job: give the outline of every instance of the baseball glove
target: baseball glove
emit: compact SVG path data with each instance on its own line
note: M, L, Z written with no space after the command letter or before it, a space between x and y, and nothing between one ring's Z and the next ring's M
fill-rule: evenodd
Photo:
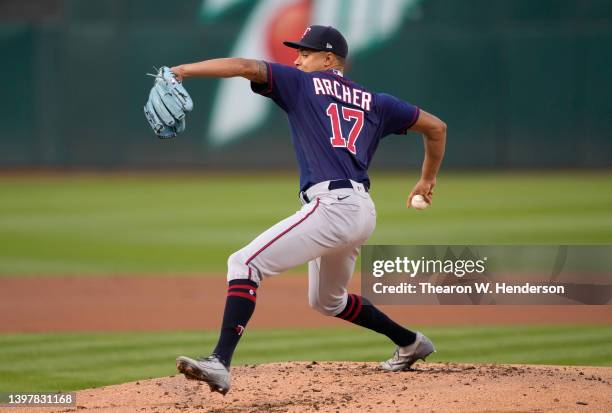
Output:
M180 81L175 76L168 67L165 66L160 68L156 74L148 74L155 77L154 85L150 91L149 98L144 107L145 116L151 127L158 137L162 139L173 138L179 133L185 130L185 114L193 109L193 101Z

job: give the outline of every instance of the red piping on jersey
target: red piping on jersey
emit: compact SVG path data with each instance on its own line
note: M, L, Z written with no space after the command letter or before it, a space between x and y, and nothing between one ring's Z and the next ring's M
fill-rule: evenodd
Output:
M416 110L414 116L413 114L413 119L409 122L405 128L401 130L404 133L402 134L406 134L409 129L415 124L419 117L420 112L420 108L416 106Z
M248 266L251 261L258 255L281 237L286 234L313 214L318 207L321 199L317 198L317 202L313 209L297 222L281 233L274 238L256 252L250 257L248 259L244 264ZM250 275L250 267L249 269L249 277Z
M268 79L267 80L268 86L265 90L260 93L262 94L268 94L272 92L273 82L272 69L271 65L267 62L263 62L266 64L267 68Z

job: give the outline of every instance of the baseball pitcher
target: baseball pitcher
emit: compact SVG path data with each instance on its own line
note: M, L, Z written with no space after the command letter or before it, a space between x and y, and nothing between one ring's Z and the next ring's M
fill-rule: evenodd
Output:
M307 28L300 41L283 43L299 51L293 67L268 62L237 58L215 59L170 68L179 81L191 77L243 77L251 81L251 91L274 101L287 115L300 173L300 211L274 225L228 258L228 290L219 341L210 356L197 359L182 356L177 359L177 369L188 378L201 380L209 384L211 390L226 394L230 388L230 366L233 353L255 308L258 288L263 280L304 263L309 263L309 304L324 315L337 317L387 336L397 346L393 357L379 365L383 371L398 371L408 369L416 362L435 351L432 342L420 332L413 332L397 324L360 295L348 293L347 286L352 275L360 247L370 236L375 228L376 216L375 206L369 194L370 182L367 171L381 139L390 134L405 134L409 129L424 134L425 154L421 177L408 196L407 207L411 205L412 196L420 194L431 204L437 174L443 158L446 138L446 125L440 119L413 105L388 94L372 92L343 75L349 46L341 33L333 27L313 25Z

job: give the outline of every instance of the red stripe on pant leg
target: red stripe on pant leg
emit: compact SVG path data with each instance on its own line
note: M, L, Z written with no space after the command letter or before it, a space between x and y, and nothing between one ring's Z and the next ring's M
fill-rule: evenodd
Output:
M351 313L355 305L356 300L353 294L349 294L348 296L351 301L350 305L348 308L348 312L347 310L345 314L341 314L340 317L341 318L346 320L346 316L347 318Z
M357 295L355 295L355 296L357 300L357 305L355 310L350 318L347 318L347 321L352 322L357 316L360 313L362 305L362 301L361 296Z
M247 293L241 292L228 292L227 296L236 296L249 299L250 300L254 302L256 302L256 300L255 296L253 296Z
M348 312L349 307L352 302L351 294L348 294L347 297L347 301L345 307L336 317L343 318Z
M345 314L343 318L348 321L357 305L357 296L354 294L350 294L351 298L352 298L352 302L350 307L346 314Z
M251 295L251 296L256 297L257 295L255 291L251 289L239 287L240 288L228 289L228 293L231 292L238 292Z
M247 289L252 290L256 292L257 288L254 287L248 284L235 284L228 287L228 291L234 289Z
M266 244L256 252L250 257L248 259L244 264L248 266L251 261L258 255L267 248L273 243L281 237L290 231L298 225L304 221L315 212L318 207L321 199L317 198L317 202L313 209L297 222L281 233L274 238Z

